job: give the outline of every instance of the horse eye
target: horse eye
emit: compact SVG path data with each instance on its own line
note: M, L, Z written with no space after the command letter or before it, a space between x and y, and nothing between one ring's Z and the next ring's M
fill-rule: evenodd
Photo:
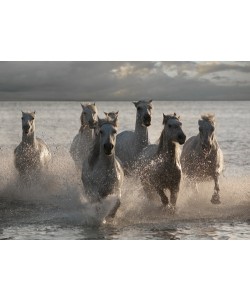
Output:
M169 124L168 127L171 128L172 128L172 125Z
M99 134L103 134L103 131L102 130L98 131L101 133Z
M21 119L24 120L23 116Z
M138 107L137 109L138 111L141 110L141 107Z
M118 132L115 130L113 130L113 134L116 134Z

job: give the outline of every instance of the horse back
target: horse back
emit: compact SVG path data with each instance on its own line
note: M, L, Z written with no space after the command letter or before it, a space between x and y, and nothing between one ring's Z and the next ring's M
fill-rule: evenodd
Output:
M133 131L123 131L123 132L117 135L116 141L116 145L115 149L116 155L122 162L124 165L125 166L131 162L133 162L135 157L137 154L135 151L134 146L134 142L135 136Z

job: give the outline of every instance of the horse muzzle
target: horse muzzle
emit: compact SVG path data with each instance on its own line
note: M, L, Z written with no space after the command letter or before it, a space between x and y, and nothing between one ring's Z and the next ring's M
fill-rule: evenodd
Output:
M186 135L184 134L180 134L178 137L178 141L180 145L183 145L185 143L186 139Z
M110 143L106 143L105 145L104 143L104 153L107 155L111 155L113 151L114 147L114 145Z
M95 129L97 124L97 121L90 121L89 124L89 128L91 129Z
M30 126L23 126L23 131L27 136L30 132Z
M143 125L147 127L151 125L151 117L148 113L148 115L145 115L143 119Z

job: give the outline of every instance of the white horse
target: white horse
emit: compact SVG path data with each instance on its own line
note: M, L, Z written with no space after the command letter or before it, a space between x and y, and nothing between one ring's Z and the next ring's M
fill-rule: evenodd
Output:
M36 137L35 132L35 112L30 113L28 112L22 112L22 142L18 145L14 151L14 162L15 166L19 173L21 178L27 180L31 179L36 176L41 174L41 173L48 165L51 159L51 155L50 151L48 147L42 139Z
M120 205L121 192L124 176L123 170L115 155L115 151L117 128L117 118L113 120L107 118L98 120L98 126L99 130L96 133L95 142L88 158L83 161L82 181L87 198L93 203L99 202L110 195L115 195L116 199L116 203L112 210L108 214L107 218L114 218L116 212Z
M74 138L70 148L70 153L75 163L77 169L81 170L84 159L88 156L89 151L92 145L94 138L94 129L97 123L97 108L95 104L96 103L90 104L89 103L85 105L81 104L82 108L82 111L80 119L81 121L81 126L79 130L79 132Z
M148 196L152 196L152 191L156 191L160 197L163 205L168 207L172 213L175 211L176 204L180 187L181 175L180 152L179 145L185 144L186 137L182 130L182 124L176 114L170 115L163 115L163 123L164 127L159 138L159 144L150 145L145 148L142 153L139 160L139 166L138 168L142 184L145 191ZM166 189L170 190L170 202L164 191Z
M151 120L152 100L147 101L143 101L133 102L137 110L135 129L135 131L124 131L117 135L116 154L121 161L123 165L125 170L129 172L135 168L135 164L141 152L149 143L148 132L148 128L151 124Z
M215 131L215 120L214 115L207 114L202 116L198 122L199 128L199 134L188 139L185 145L184 145L181 157L181 162L183 169L183 171L190 180L194 182L203 181L213 179L215 183L214 190L211 200L212 204L220 204L220 196L219 177L223 169L223 154L216 139L214 131Z

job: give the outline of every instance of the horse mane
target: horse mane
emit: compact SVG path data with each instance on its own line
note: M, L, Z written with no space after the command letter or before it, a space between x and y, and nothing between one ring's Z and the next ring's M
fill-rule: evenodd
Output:
M163 129L160 136L158 140L157 139L158 148L157 152L159 153L160 149L164 148L163 147L164 135L164 129Z
M117 115L114 119L108 115L105 117L107 118L101 119L98 118L98 127L101 128L102 126L106 124L110 124L114 126L115 127L117 127L118 120Z
M208 114L210 113L202 115L201 114L201 119L204 121L206 121L213 125L215 125L215 115L213 114Z
M29 115L33 117L34 118L35 118L36 112L35 111L33 112L26 112L22 111L22 114L25 115Z
M163 114L163 125L164 125L171 119L179 120L180 119L179 115L178 118L176 113L173 114L171 114L167 115Z

